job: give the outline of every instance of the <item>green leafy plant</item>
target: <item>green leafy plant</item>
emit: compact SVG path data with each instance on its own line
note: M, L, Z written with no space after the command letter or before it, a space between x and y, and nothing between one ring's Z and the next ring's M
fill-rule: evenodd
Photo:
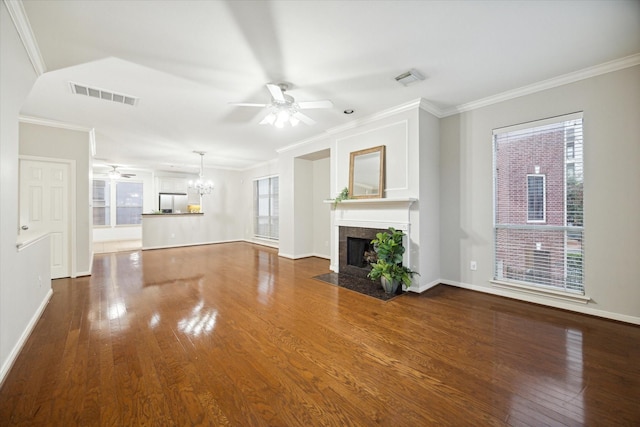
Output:
M383 277L389 282L403 283L407 287L411 287L411 279L414 274L419 274L402 265L402 261L405 250L402 240L405 235L403 231L390 227L387 232L376 234L376 239L371 241L377 254L377 261L370 264L372 269L367 276L373 280L377 280Z
M349 190L346 186L336 197L334 200L334 207L338 205L337 204L344 200L350 199L349 198Z

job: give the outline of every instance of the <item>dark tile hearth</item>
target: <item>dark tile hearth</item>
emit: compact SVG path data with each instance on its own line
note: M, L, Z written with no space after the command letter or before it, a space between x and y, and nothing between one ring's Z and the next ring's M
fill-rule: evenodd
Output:
M331 273L314 276L313 278L333 285L338 286L367 295L385 301L391 300L404 293L399 287L397 294L386 294L379 283L371 281L371 280L345 274Z

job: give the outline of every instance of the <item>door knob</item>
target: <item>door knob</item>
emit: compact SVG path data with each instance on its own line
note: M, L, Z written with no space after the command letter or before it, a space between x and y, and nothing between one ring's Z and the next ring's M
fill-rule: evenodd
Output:
M26 225L22 225L24 226L21 226L21 229L26 231L27 230L30 228Z

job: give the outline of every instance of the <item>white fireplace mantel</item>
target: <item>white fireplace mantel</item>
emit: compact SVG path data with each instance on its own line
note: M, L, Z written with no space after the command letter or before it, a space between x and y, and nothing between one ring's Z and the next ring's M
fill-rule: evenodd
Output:
M333 231L333 241L331 270L339 272L339 227L355 227L381 229L393 228L404 231L407 235L406 246L410 246L409 241L418 239L413 234L411 230L412 214L412 205L417 202L417 198L407 197L403 198L348 199L335 204L335 200L325 200L324 203L334 204L331 213L331 219ZM405 265L411 265L411 251L407 250L405 254Z
M407 208L419 199L413 198L372 198L370 199L348 199L340 201L335 206L336 209L340 209L342 204L350 205L353 204L357 205L364 204L370 205L370 204L383 206L392 204L399 205L406 205ZM327 199L322 202L329 204L335 204L335 199Z

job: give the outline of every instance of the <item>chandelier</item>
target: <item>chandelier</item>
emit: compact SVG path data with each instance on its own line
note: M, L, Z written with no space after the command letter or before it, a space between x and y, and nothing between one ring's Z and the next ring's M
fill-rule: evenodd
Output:
M199 176L197 180L193 181L189 181L188 185L190 189L195 189L199 194L201 196L211 193L214 188L214 183L210 180L205 181L203 178L203 173L204 165L203 160L205 152L201 151L194 151L194 153L199 154L201 157Z

